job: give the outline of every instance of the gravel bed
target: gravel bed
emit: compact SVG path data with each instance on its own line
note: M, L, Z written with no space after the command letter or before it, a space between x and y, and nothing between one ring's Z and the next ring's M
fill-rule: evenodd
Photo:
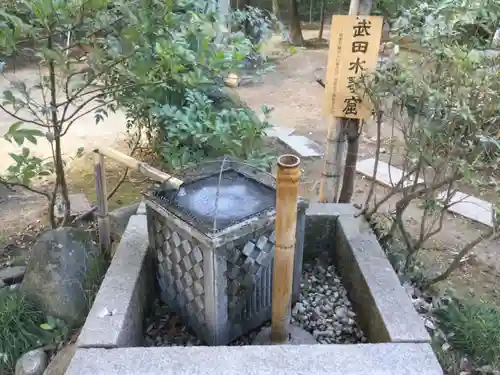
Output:
M292 324L299 326L311 333L320 344L347 344L367 342L355 319L356 315L353 310L345 289L333 266L326 266L305 264L301 282L301 294L300 299L292 309ZM195 346L204 345L182 322L179 316L170 312L165 304L157 300L154 305L152 316L147 321L145 338L146 346ZM255 330L234 341L229 345L249 345L262 328ZM269 322L263 326L269 326Z

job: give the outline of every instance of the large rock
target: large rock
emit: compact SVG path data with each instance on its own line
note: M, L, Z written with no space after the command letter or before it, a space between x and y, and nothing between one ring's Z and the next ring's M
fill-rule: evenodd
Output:
M69 344L56 354L56 355L51 361L43 374L44 375L64 375L77 349L75 344Z
M81 322L89 308L88 304L89 290L97 280L96 274L102 272L103 261L98 249L89 232L82 229L70 228L61 228L45 232L39 238L32 249L25 276L21 285L21 291L36 300L47 314L61 318L69 325Z
M0 283L2 282L5 284L14 284L19 282L22 280L26 270L26 267L22 266L15 266L13 267L9 267L2 269L0 269Z
M15 375L42 375L47 367L48 363L47 355L43 349L37 349L26 353L18 359L15 368Z

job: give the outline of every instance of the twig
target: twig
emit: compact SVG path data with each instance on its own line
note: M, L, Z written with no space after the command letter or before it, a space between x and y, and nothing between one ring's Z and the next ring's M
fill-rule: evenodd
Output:
M484 233L474 240L465 245L460 252L456 255L451 263L445 271L441 274L429 280L427 284L427 287L436 283L442 281L446 280L451 274L455 270L459 267L463 257L469 252L476 246L482 242L488 237L493 236L492 239L496 239L499 235L494 235L495 231L492 227L491 229Z
M37 122L37 121L25 119L6 109L5 106L4 106L0 104L0 109L2 110L10 116L17 120L22 122L25 123L29 123L42 127L50 127L46 125L47 124Z
M18 186L23 188L34 193L44 196L48 199L50 199L50 194L46 192L37 189L29 186L25 184L17 182L8 182L2 179L0 179L0 184L4 186L9 189L9 190L14 192L15 191L13 188L14 186Z
M326 88L326 84L324 83L322 79L316 79L316 82L321 86L324 88Z

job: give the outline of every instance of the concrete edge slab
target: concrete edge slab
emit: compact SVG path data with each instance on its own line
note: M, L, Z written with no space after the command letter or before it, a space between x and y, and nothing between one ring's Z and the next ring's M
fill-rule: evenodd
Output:
M280 141L293 150L301 157L306 158L310 158L321 157L325 154L321 146L312 140L305 136L295 135L280 135L278 138Z
M378 183L386 187L392 187L396 185L403 179L404 175L403 171L383 161L379 161L378 164L377 173L375 179ZM370 158L359 161L356 166L356 172L361 174L365 176L370 179L374 178L373 177L373 173L375 165L375 158ZM406 180L405 186L411 183L409 176ZM419 178L418 183L423 182L423 180Z
M482 224L493 227L493 212L494 208L493 204L461 192L456 192L451 196L449 201L452 205L447 210L453 213ZM448 197L447 192L444 192L438 195L438 199L443 201Z
M268 129L265 131L267 137L276 138L278 138L282 136L287 136L292 135L295 131L295 129L286 127L274 126L273 126Z
M337 232L335 236L336 250L336 256L340 264L339 271L352 303L360 319L360 324L371 342L430 343L430 337L421 319L415 310L411 301L401 284L389 261L368 224L364 219L351 216L339 216L337 220Z
M141 345L143 338L143 318L151 297L152 271L151 258L148 251L148 240L146 215L140 214L131 217L106 274L76 344L80 348L114 348Z
M443 372L429 344L411 344L384 343L378 344L343 345L305 345L210 347L174 347L99 349L78 349L65 375L136 375L140 374L157 375L212 375L216 374L233 375L301 375L305 374L328 375L439 375Z

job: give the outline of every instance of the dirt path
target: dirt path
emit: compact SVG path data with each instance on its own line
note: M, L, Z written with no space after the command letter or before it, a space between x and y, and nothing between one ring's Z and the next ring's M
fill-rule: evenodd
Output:
M327 135L327 127L322 118L321 113L323 89L314 81L318 77L323 77L327 59L327 50L301 50L294 55L281 61L274 71L266 76L263 83L255 86L242 87L238 89L241 96L253 109L258 110L263 104L275 109L271 114L271 122L279 126L295 128L296 134L305 135L323 145ZM497 276L500 272L499 252L500 242L486 242L474 249L474 255L448 283L442 283L445 287L449 286L460 289L462 294L487 298L500 301L500 282ZM424 252L424 258L436 273L448 263L453 252L479 235L486 227L449 214L446 217L443 231L427 246L429 250ZM369 123L363 130L359 158L363 159L374 156L375 146L370 139L376 138L376 127ZM311 187L315 181L319 180L324 161L317 159L312 161L304 161L303 166L306 181L305 186ZM357 203L363 203L370 184L367 180L358 176L353 201ZM420 222L421 210L415 206L409 208L405 220L416 228ZM385 141L391 136L391 129L386 129L381 132ZM385 188L378 186L375 194L380 197L385 194ZM312 200L317 198L317 192L304 190ZM394 202L389 202L386 209L391 209ZM283 147L277 143L275 147Z
M89 148L107 145L114 144L117 140L125 131L125 116L121 111L115 114L111 114L104 122L96 125L92 112L77 120L63 140L63 152L67 157L71 157L77 151L79 147ZM0 110L0 174L13 162L8 153L19 151L19 147L16 147L3 139L3 136L15 120L5 112ZM39 82L39 72L37 68L31 67L27 67L23 69L0 75L0 92L10 89L10 81L23 81L29 89ZM40 139L40 142L33 150L36 156L43 158L50 157L51 153L48 141ZM34 101L43 105L44 100L39 90L34 90L31 95ZM24 112L17 113L28 119L34 117ZM36 125L26 124L27 127L36 127Z
M76 121L71 129L63 139L62 146L64 156L67 162L71 161L78 149L82 147L87 150L97 147L113 145L125 133L125 117L122 111L109 116L106 120L96 125L92 114L85 115ZM40 215L40 211L45 209L45 198L20 190L13 192L0 187L0 209L2 213L0 220L0 235L4 232L8 232L10 227L36 220ZM21 148L4 140L3 136L15 120L8 114L0 109L0 175L14 162L9 153L18 153ZM11 81L23 81L28 88L33 87L40 79L38 68L29 65L19 70L13 71L0 75L0 93L11 88ZM31 149L34 155L43 159L51 157L50 143L45 139L40 139L37 145L24 145ZM33 100L40 104L44 101L39 89L32 93ZM34 118L22 110L18 115L28 119ZM26 124L26 127L36 128L36 125ZM39 128L45 132L46 128Z

